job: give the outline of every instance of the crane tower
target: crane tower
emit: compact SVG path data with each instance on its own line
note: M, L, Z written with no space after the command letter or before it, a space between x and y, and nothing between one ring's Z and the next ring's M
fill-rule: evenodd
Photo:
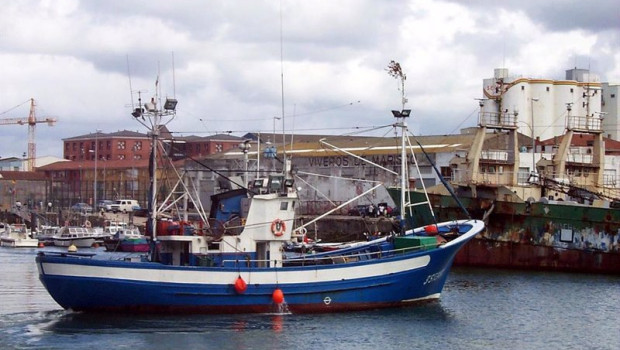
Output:
M36 123L46 123L50 126L53 126L57 120L55 118L47 117L44 119L37 119L35 112L35 102L33 98L30 99L30 110L28 118L12 118L0 119L0 125L5 125L16 124L21 125L28 124L28 156L27 171L34 171L34 164L36 157L35 130Z

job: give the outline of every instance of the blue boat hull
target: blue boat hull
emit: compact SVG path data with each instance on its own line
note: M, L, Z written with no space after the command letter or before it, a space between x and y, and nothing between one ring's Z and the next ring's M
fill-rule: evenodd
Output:
M36 259L41 281L54 299L64 308L77 311L163 313L252 313L285 312L301 313L346 311L398 306L438 299L456 253L466 241L455 245L380 259L341 264L278 268L276 273L273 268L222 268L171 266L148 262L132 262L100 260L75 256L40 253ZM247 282L247 289L242 293L235 291L234 282L239 275ZM280 305L273 302L272 294L277 287L284 293L284 303Z

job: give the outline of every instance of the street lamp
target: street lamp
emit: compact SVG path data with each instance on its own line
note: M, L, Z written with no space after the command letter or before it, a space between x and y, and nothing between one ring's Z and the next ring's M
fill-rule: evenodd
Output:
M539 101L539 99L537 98L531 98L531 127L530 125L532 136L532 159L533 163L532 165L533 169L533 173L536 173L537 169L536 170L535 155L535 149L536 151L535 144L534 121L534 114L533 103Z
M244 173L244 177L243 175L244 181L244 186L248 186L248 153L251 147L250 140L248 139L249 140L245 140L239 144L239 148L243 151L244 157L244 168L245 166Z
M132 170L131 174L132 180L131 184L132 190L132 198L135 198L135 188L137 187L138 181L138 172L136 169L135 164L137 160L138 159L136 154L138 150L138 146L139 145L135 144L132 148L133 155L132 164Z
M79 168L79 195L78 193L79 202L83 201L82 200L82 166L80 163Z
M103 198L107 198L106 193L106 177L107 167L106 158L103 158L102 161L104 162L103 181L103 190L102 192Z
M96 130L95 139L95 145L94 149L95 161L94 173L93 194L93 208L96 209L97 203L97 180L98 152L98 136L101 132L100 128Z
M83 147L80 149L81 155L80 163L79 168L79 193L78 198L79 196L79 201L81 202L83 201L82 192L83 172L82 167L83 169L82 165L85 159L85 151Z

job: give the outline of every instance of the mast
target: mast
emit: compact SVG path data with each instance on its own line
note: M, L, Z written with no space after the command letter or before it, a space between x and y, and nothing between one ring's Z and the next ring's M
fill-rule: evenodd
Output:
M405 87L404 83L406 79L406 74L404 74L399 63L392 60L388 65L387 71L389 75L400 80L400 85L402 110L400 111L392 110L392 114L397 120L395 127L401 127L401 160L400 183L401 192L400 195L400 202L401 220L400 225L402 234L405 230L405 214L406 202L405 197L408 190L406 141L407 127L406 118L410 116L411 110L409 109L404 109L408 100L405 95Z
M155 260L156 257L154 253L157 241L156 221L157 219L157 161L158 145L161 128L164 124L163 117L170 117L169 123L176 115L176 110L177 100L174 98L166 98L163 108L158 108L157 104L158 98L156 92L155 96L151 98L150 102L144 104L143 109L141 106L141 96L138 101L140 107L134 109L132 116L140 123L149 128L149 132L151 137L151 150L149 166L149 174L151 186L149 204L150 231L152 235L151 260ZM156 82L156 91L159 79L159 77Z

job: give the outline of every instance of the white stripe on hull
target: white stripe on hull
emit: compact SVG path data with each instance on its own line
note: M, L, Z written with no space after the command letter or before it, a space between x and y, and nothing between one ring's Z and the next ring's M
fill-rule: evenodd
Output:
M118 267L78 265L70 264L43 263L43 274L74 277L101 278L159 283L202 284L230 284L240 275L249 284L289 284L324 282L377 277L421 268L427 266L430 261L430 255L425 255L402 260L358 265L339 268L337 265L331 265L327 268L318 266L316 268L308 267L302 269L298 268L278 268L258 269L251 271L236 271L232 270L220 271L216 269L206 270L179 269L155 268L122 268Z

